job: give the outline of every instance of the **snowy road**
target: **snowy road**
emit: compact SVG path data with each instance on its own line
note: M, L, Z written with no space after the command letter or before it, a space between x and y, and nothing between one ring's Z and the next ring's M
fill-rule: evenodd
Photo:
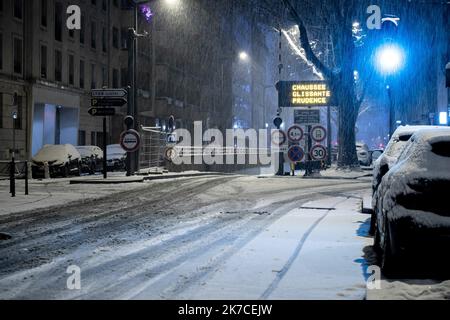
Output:
M371 182L362 180L308 180L297 178L261 178L249 176L215 176L190 178L148 183L145 187L116 195L91 203L64 206L58 209L13 214L0 217L0 226L14 237L10 240L0 242L0 298L79 299L333 299L363 299L365 295L365 269L363 248L371 242L365 236L368 215L358 213L361 198ZM66 271L71 264L81 268L81 290L68 290L65 284L69 275Z

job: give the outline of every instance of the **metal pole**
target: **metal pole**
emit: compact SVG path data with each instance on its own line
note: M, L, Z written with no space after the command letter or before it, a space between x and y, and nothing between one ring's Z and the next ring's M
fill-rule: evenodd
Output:
M332 158L331 154L332 150L332 144L331 142L332 138L331 125L331 106L327 106L327 143L328 155L327 160L328 162L328 166L331 166L332 162Z
M28 172L28 161L25 161L25 195L29 195L29 188L28 181L29 183L28 178L29 180Z
M387 92L388 92L389 104L389 136L391 137L393 133L393 125L394 111L392 98L391 89L388 85Z
M127 111L128 115L134 118L135 102L135 90L134 92L135 84L134 80L135 78L135 73L134 66L135 68L134 51L135 48L134 43L136 41L135 36L135 30L130 27L128 37L128 79L129 83L128 98L128 106ZM133 167L134 160L133 159L133 153L127 153L127 176L131 175L132 172L134 172Z
M12 197L15 197L15 126L16 122L14 118L13 119L13 141L12 156L10 170L10 192Z
M132 115L135 120L133 129L138 130L138 106L137 83L137 71L138 49L138 42L136 36L133 43L134 46L133 51L133 88L134 100L133 113ZM134 11L134 28L137 35L138 33L138 9L139 5L135 2ZM139 165L138 150L133 152L132 156L133 162L133 169L137 169Z
M107 142L106 123L106 117L104 117L103 120L103 171L104 179L107 179Z

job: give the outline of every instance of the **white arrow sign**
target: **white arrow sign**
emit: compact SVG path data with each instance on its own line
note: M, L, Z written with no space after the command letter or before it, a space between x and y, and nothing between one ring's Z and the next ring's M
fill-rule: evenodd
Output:
M91 92L92 97L97 98L103 98L112 97L110 98L116 97L121 98L126 96L127 95L127 91L124 89L92 89Z

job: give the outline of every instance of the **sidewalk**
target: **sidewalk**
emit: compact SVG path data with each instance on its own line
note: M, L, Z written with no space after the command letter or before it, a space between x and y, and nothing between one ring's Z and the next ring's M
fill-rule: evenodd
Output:
M212 175L218 175L221 173L208 173L202 172L191 171L179 173L171 173L159 175L125 177L125 173L121 172L108 173L108 179L105 181L101 175L66 178L39 180L29 180L29 196L24 196L24 180L16 180L16 197L12 198L9 192L9 180L0 180L0 216L25 211L64 206L80 202L90 201L108 196L125 191L136 190L147 187L145 181L171 179L199 176Z

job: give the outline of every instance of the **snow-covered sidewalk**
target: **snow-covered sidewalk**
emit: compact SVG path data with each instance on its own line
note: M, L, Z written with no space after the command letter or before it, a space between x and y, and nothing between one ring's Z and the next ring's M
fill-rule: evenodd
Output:
M363 248L371 243L371 239L366 238L365 222L367 215L361 214L361 200L357 198L337 197L327 197L322 200L309 202L298 208L290 211L253 239L199 286L194 286L182 294L179 298L208 299L274 299L364 299L366 292L366 266L363 257ZM145 297L144 291L141 297Z

